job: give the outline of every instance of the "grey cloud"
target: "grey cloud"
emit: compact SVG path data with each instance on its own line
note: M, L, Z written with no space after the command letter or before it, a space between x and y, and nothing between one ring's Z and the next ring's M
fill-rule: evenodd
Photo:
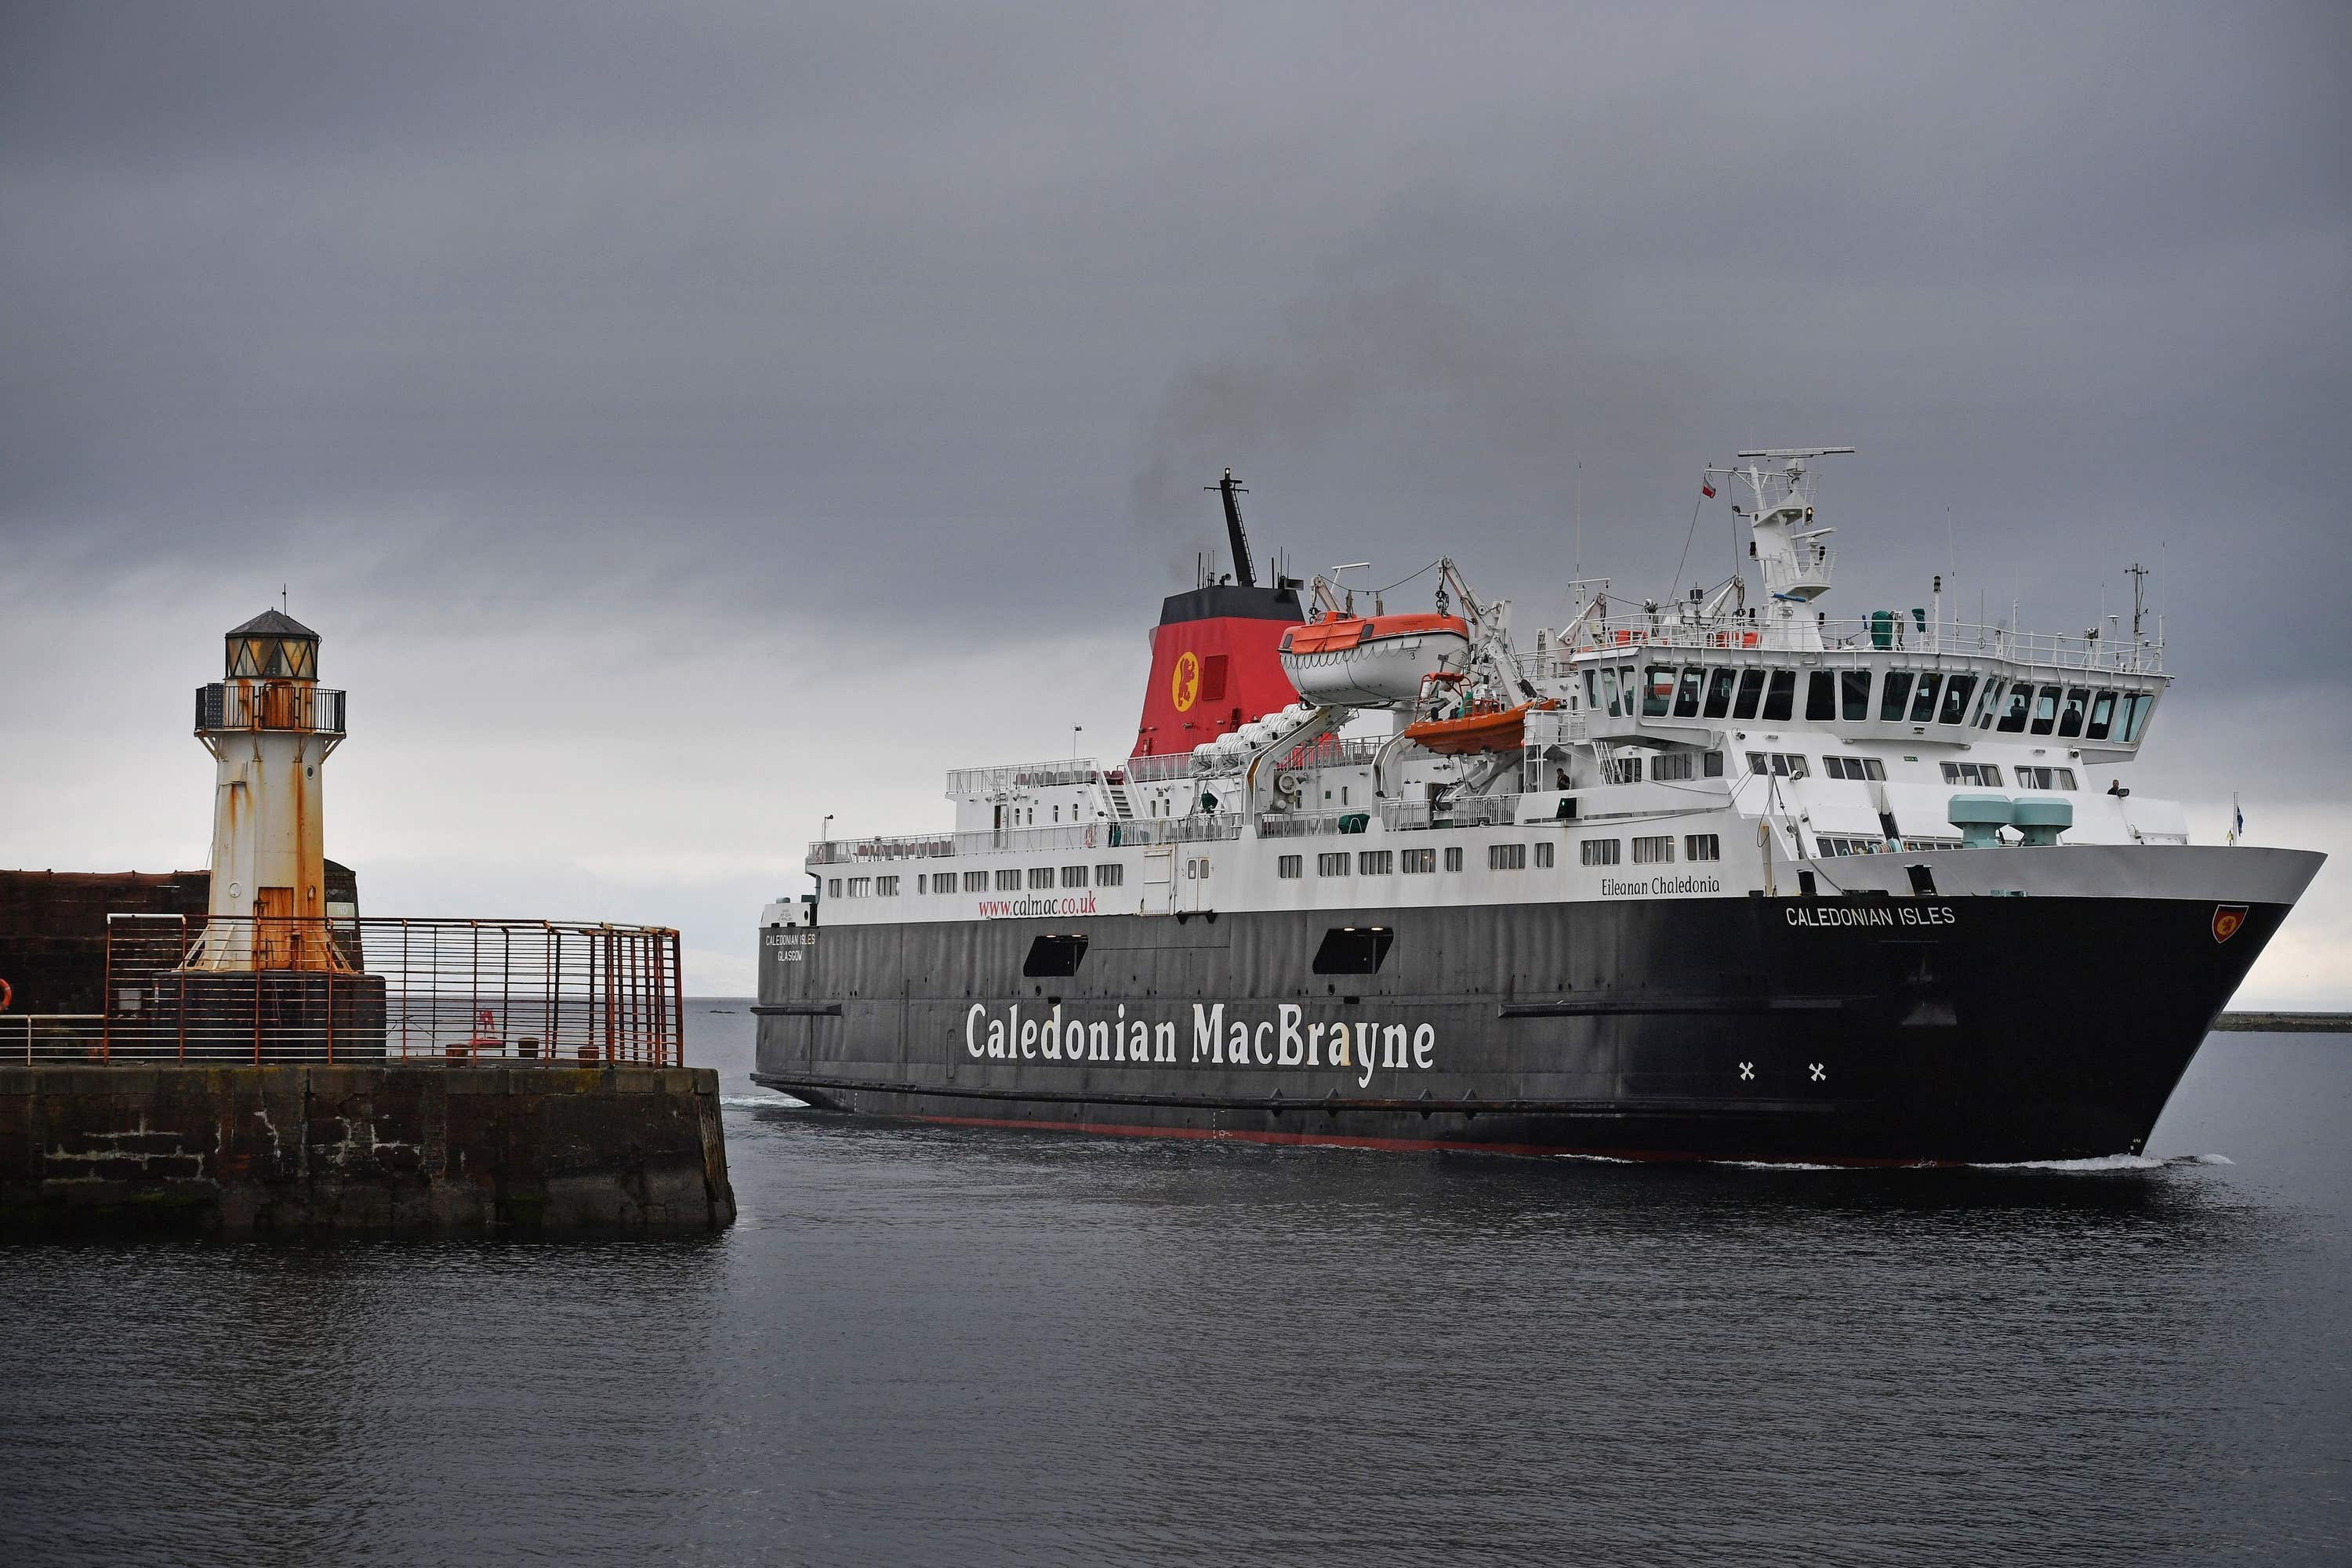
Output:
M1445 548L1483 581L1540 585L1566 577L1580 490L1587 567L1651 591L1674 573L1699 463L1752 441L1852 440L1864 451L1830 477L1848 558L1845 604L1912 600L1953 537L1962 594L2025 597L2029 623L2073 626L2163 542L2183 666L2203 680L2299 679L2339 718L2337 688L2249 626L2315 648L2347 563L2330 468L2352 393L2342 301L2352 290L2352 26L2342 7L1686 8L1019 7L12 6L0 20L1 526L19 590L65 595L131 567L325 581L389 615L493 613L519 628L606 616L747 638L778 617L947 637L1023 626L1129 634L1219 535L1205 484L1228 462L1251 482L1253 527L1305 566L1370 554L1405 571ZM1696 548L1728 551L1720 513Z

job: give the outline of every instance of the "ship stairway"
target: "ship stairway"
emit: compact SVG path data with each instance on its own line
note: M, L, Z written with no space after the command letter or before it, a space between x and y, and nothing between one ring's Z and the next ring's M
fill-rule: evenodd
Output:
M1117 817L1121 820L1132 820L1134 813L1124 783L1109 783L1106 787Z

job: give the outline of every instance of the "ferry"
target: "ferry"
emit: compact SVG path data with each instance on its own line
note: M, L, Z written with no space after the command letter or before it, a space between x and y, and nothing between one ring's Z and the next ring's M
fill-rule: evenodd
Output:
M952 770L953 827L812 843L809 889L761 911L756 1079L826 1111L964 1125L1294 1143L1621 1158L1872 1163L2021 1162L2137 1153L2210 1026L2324 862L2312 851L2192 843L2183 805L2137 789L2133 770L2170 679L2137 567L2133 610L2063 635L1950 619L1938 577L1924 604L1834 619L1824 607L1838 552L1815 501L1822 462L1852 447L1754 450L1702 475L1703 499L1727 491L1749 561L1718 585L1629 602L1600 580L1569 583L1563 625L1515 628L1509 601L1479 595L1450 557L1431 563L1432 607L1397 613L1325 575L1258 580L1230 471L1219 484L1233 563L1164 602L1131 754Z

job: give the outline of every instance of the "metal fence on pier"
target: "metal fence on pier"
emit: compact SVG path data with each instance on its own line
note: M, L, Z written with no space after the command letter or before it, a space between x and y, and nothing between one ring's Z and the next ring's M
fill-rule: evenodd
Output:
M114 914L108 924L103 1014L0 1023L0 1060L153 1063L385 1062L576 1066L613 1062L682 1066L683 994L678 932L668 928L499 920L310 919ZM253 967L254 955L285 959L284 967Z

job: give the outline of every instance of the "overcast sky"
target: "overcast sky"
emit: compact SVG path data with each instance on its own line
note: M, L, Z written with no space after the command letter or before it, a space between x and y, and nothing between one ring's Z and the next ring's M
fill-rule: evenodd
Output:
M787 889L824 813L859 831L944 823L943 770L1130 741L1155 606L1223 537L1203 484L1235 468L1257 542L1307 568L1368 557L1399 578L1444 550L1529 618L1556 616L1577 558L1629 594L1663 593L1685 547L1699 466L1750 444L1854 444L1826 475L1844 613L1923 602L1937 571L1969 611L2073 632L2128 604L2127 563L2157 565L2176 673L2138 787L2190 799L2200 836L2217 837L2235 789L2255 839L2352 852L2339 457L2352 401L2352 7L1778 7L967 6L241 5L13 5L0 9L0 646L10 679L0 864L96 869L204 863L211 764L185 732L189 688L216 674L220 632L278 599L325 636L324 679L352 689L352 737L329 771L329 854L357 868L368 912L582 915L681 924L698 990L748 984L757 906ZM2352 1005L2352 875L2332 865L2241 1000ZM1702 518L1685 582L1731 556L1727 513Z

